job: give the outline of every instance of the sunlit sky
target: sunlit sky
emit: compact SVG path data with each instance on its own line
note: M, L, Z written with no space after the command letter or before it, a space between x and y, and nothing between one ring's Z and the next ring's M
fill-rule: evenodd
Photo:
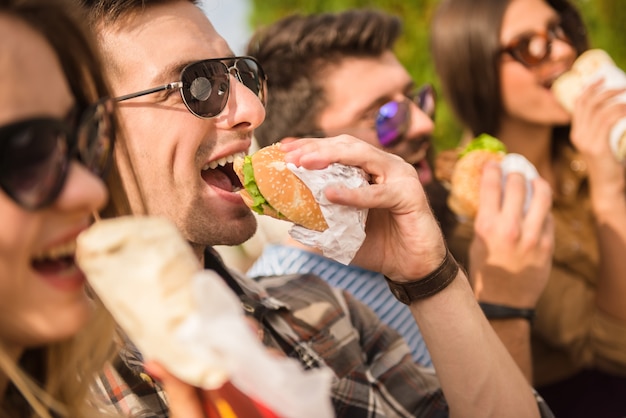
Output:
M245 46L251 33L248 24L248 0L202 0L202 5L203 9L220 35L226 39L230 46L236 54L240 54L245 50Z

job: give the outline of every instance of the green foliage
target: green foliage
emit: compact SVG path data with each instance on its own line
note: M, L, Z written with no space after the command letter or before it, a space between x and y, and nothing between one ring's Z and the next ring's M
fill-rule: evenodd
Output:
M626 26L626 8L623 0L575 0L575 2L583 13L593 48L594 47L605 49L612 57L620 68L626 69L626 32L623 31Z
M407 68L418 84L431 81L439 92L439 83L431 61L428 43L428 32L430 19L438 0L258 0L250 0L253 8L250 21L252 29L272 22L291 13L303 13L333 12L354 8L370 7L378 8L402 17L404 24L404 35L396 46L396 52L400 60ZM593 46L605 49L622 69L626 69L626 34L623 29L626 25L626 8L623 0L574 0L584 16ZM461 136L461 128L454 118L450 109L440 97L437 109L437 126L434 139L436 148L440 150L455 147Z

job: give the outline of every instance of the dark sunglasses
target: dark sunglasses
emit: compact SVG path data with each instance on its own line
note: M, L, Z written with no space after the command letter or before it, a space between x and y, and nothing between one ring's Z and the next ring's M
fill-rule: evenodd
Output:
M401 139L406 133L409 128L411 121L410 102L414 102L422 112L434 120L436 103L436 94L432 85L426 84L402 101L391 101L386 103L379 108L376 118L375 125L379 142L384 147L391 147Z
M167 90L179 89L184 103L188 110L197 117L204 118L211 118L222 112L228 102L230 87L230 75L232 75L255 94L265 106L266 100L266 76L260 64L253 58L246 56L208 59L191 63L182 69L179 81L115 98L118 102Z
M93 173L102 178L106 175L110 165L113 149L115 132L112 116L114 103L111 99L101 101L89 107L81 113L76 110L68 120L45 117L22 120L0 127L0 188L13 200L24 209L33 210L47 206L58 197L66 181L71 160L76 157Z
M551 54L552 44L554 40L559 40L569 44L570 40L563 29L560 25L551 25L545 32L541 32L523 35L512 40L509 45L501 49L500 53L507 53L518 62L529 68L536 66L546 61Z

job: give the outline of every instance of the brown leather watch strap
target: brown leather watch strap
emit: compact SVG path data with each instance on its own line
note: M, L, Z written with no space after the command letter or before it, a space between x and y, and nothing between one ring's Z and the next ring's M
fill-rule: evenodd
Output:
M393 295L402 303L409 305L413 302L433 295L442 290L450 284L458 274L459 267L449 250L446 248L446 254L441 264L434 271L420 279L411 282L401 283L393 281L385 276L388 285Z

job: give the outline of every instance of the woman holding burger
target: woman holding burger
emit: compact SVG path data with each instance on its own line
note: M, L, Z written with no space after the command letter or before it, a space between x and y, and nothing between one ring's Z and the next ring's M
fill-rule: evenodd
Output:
M626 388L626 284L626 182L624 167L611 153L608 138L611 126L626 113L626 106L611 101L621 90L602 91L600 82L589 86L570 114L558 102L550 87L556 78L570 69L577 57L589 47L581 15L568 0L441 0L431 26L431 45L436 69L441 80L444 94L459 120L474 137L486 133L500 139L509 151L524 155L551 185L554 192L555 250L550 280L536 307L536 318L532 327L534 374L535 383L557 416L623 416L626 412L626 403L611 392ZM463 231L472 232L471 228L460 228L454 240L461 244L470 241ZM501 291L507 291L505 282Z

